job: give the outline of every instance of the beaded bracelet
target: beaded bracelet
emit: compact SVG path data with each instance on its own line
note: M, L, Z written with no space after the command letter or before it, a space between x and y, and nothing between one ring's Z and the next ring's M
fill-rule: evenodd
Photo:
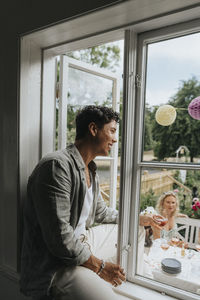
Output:
M100 267L100 269L97 273L97 275L100 275L102 271L105 267L105 261L103 259Z

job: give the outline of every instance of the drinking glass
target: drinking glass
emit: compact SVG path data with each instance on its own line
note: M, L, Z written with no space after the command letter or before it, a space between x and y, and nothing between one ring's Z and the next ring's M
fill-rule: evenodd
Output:
M165 226L168 222L168 219L163 217L164 218L158 217L160 216L156 216L154 217L156 221L160 223L159 225L161 226Z
M160 245L160 246L163 251L162 254L163 252L163 258L167 257L166 256L167 250L169 249L169 245L167 241L168 240L162 239Z
M172 237L171 241L172 245L176 247L179 243L179 239L175 237Z
M169 245L165 239L163 242L162 240L160 247L165 251L167 251L169 249Z
M175 234L171 239L171 243L174 249L174 255L176 255L176 248L179 243L179 240L176 236Z

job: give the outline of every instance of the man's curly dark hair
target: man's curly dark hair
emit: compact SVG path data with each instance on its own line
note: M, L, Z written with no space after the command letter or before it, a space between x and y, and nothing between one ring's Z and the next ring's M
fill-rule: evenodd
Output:
M102 106L88 105L90 106L86 106L81 110L79 111L76 117L76 140L83 138L88 134L88 126L92 121L96 124L99 129L103 128L104 125L111 122L113 120L119 123L120 118L119 117L119 113L118 113L112 110L114 109L108 107Z

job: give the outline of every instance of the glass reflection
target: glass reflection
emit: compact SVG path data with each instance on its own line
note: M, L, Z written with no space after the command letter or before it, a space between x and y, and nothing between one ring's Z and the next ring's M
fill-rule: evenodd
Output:
M200 286L199 280L200 260L200 180L200 170L178 170L156 169L150 168L147 170L142 169L140 192L140 223L138 235L138 248L137 273L142 276L153 279L157 281L195 293L198 293Z
M69 70L69 83L68 100L69 104L74 105L94 105L94 103L98 103L98 105L105 105L112 106L112 88L113 84L112 80L107 79L87 72L78 70L70 67Z
M148 45L146 86L145 97L144 135L143 140L143 161L151 161L184 162L188 162L200 163L200 137L199 133L200 129L200 121L191 117L188 112L188 106L192 100L200 95L200 32L182 37L171 39L165 41L153 43ZM164 105L170 105L176 109L176 117L174 122L168 126L162 126L156 120L156 111ZM172 117L172 112L169 112L169 118ZM165 110L165 118L167 112Z

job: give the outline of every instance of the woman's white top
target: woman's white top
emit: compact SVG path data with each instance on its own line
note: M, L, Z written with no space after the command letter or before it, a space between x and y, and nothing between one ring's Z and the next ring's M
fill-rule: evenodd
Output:
M177 230L178 228L176 223L175 223L173 228L169 230L162 229L161 232L160 237L167 240L168 241L170 241L173 237L177 237Z
M84 201L81 213L78 224L77 225L75 229L74 233L77 238L79 238L81 234L85 234L86 226L86 222L88 218L90 210L92 205L93 200L93 196L92 183L91 186L88 188L86 185L86 192Z

